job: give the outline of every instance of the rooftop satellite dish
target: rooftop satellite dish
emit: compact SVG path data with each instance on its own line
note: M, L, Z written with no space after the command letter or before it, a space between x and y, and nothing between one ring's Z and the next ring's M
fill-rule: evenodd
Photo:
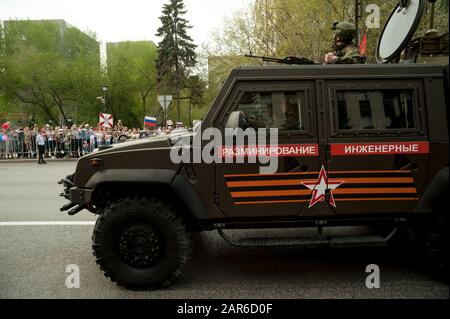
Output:
M420 22L425 9L426 0L401 0L389 17L385 25L379 40L377 50L377 61L380 63L388 63L394 61L400 57L401 53L408 44L416 30Z

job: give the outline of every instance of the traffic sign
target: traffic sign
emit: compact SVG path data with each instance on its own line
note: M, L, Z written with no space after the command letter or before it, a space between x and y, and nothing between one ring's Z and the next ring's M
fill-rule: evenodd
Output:
M161 95L157 97L160 104L164 111L166 111L168 108L172 100L172 95Z

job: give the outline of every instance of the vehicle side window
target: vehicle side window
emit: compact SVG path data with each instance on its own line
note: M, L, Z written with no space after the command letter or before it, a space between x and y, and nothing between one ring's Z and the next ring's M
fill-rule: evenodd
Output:
M417 129L414 114L413 90L391 90L337 90L338 124L338 130L382 130Z
M255 129L262 128L270 129L271 128L277 128L282 131L290 131L305 130L306 107L305 92L245 92L239 102L237 111L241 111L245 114L250 126Z

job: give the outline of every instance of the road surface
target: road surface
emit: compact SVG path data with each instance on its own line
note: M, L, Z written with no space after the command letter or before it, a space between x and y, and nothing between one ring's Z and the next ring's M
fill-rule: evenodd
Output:
M60 213L59 209L66 201L57 195L62 191L56 180L74 171L76 162L50 162L47 166L29 162L13 163L0 161L0 298L225 298L265 298L445 298L449 297L449 286L432 279L418 265L418 259L409 253L401 253L385 248L327 250L237 249L224 242L215 231L194 235L194 254L178 281L169 288L156 291L131 291L117 286L104 277L95 262L91 248L91 235L96 217L85 211L73 217ZM377 289L368 289L365 284L367 275L365 271L368 264L378 264L381 274L381 287ZM67 265L78 265L80 273L80 288L68 289L65 284L67 276L66 269ZM233 231L232 236L248 236L251 231Z

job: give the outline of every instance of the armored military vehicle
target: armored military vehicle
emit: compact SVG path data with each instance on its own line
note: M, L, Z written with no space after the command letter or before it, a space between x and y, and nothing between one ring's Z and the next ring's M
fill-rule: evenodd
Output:
M369 65L275 65L236 68L232 71L203 121L194 131L175 135L160 136L119 144L79 159L75 173L62 181L65 187L63 195L71 202L60 209L74 215L85 209L98 215L92 238L95 258L107 277L121 285L136 288L168 286L178 277L192 252L192 233L217 230L224 239L239 247L275 247L326 246L337 247L386 245L402 227L410 229L417 243L422 247L435 274L448 275L448 222L449 200L448 110L449 64L389 63L398 59L407 46L423 10L424 1L412 0L400 3L387 23L379 44L378 57L381 63ZM227 129L278 129L277 145L251 144L240 145L237 138L222 147L207 148L209 141L197 138L214 128L224 135ZM317 234L309 237L287 238L232 238L227 229L290 228L317 228ZM201 143L182 148L223 159L213 162L183 160L176 163L171 155L181 139L193 141ZM324 235L323 229L341 226L367 226L378 232L336 237ZM276 170L270 173L261 173L261 163L249 160L253 151L267 155L276 165Z

